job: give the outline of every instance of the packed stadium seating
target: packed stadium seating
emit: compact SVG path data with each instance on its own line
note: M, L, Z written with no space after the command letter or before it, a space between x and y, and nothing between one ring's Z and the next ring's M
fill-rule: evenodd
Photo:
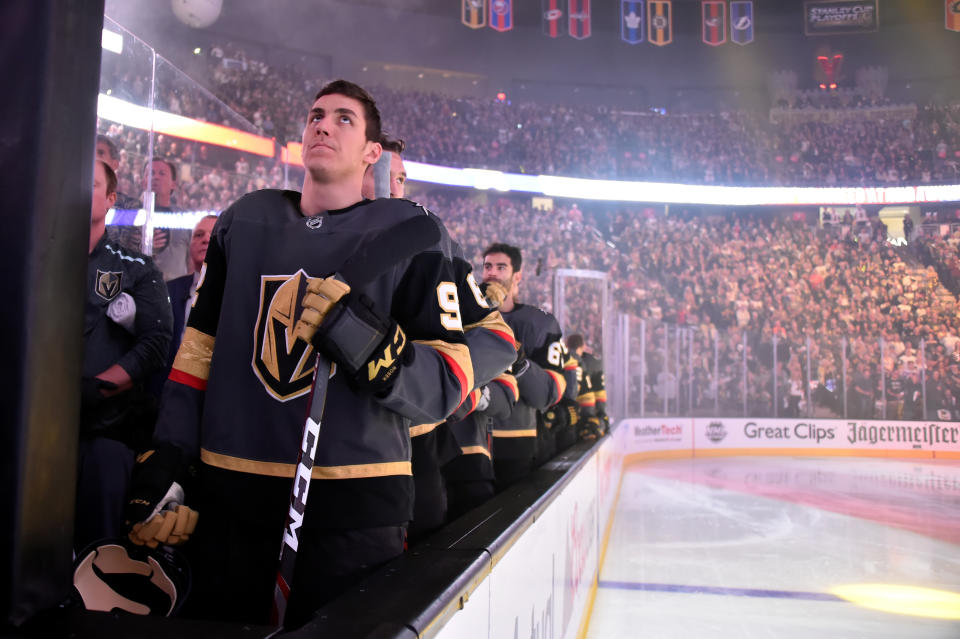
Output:
M865 225L848 220L825 228L813 220L793 219L789 213L710 212L695 208L668 215L635 204L612 210L564 201L551 210L534 209L529 198L464 195L461 190L419 190L416 196L440 215L476 265L487 243L502 239L522 246L525 254L523 300L549 308L555 268L597 269L611 273L616 308L649 322L643 378L634 382L636 395L648 398L647 411L748 411L755 416L801 412L841 415L922 417L925 411L960 419L960 327L955 298L960 282L959 234L949 217L919 230L906 248L889 245L885 226L875 217ZM776 106L795 115L773 125L768 114L741 112L665 115L467 98L374 88L389 132L408 141L405 158L429 163L559 175L736 185L878 185L960 183L960 105L891 105L882 100ZM248 119L252 130L284 142L299 140L306 103L322 81L246 59L242 51L227 44L207 54L206 84L217 99L197 99L170 81L155 106L202 120L223 122L224 104ZM247 191L268 187L299 187L298 168L216 147L159 136L153 154L173 160L183 169L176 201L183 210L219 210ZM115 138L122 151L120 192L140 193L136 175L146 156L146 133L101 120L100 130ZM599 296L577 305L566 325L599 345ZM119 67L104 76L104 90L142 102L144 79ZM665 331L687 328L684 339L683 365L676 367L662 347ZM890 407L877 404L892 377L904 382L906 399ZM858 109L857 118L838 117L836 109ZM743 348L753 355L744 365Z

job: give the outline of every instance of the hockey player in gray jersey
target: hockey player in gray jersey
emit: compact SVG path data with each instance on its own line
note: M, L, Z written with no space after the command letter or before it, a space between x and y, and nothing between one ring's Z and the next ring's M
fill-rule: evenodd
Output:
M414 216L426 216L440 228L442 223L420 206L406 200L362 200L361 187L365 168L380 157L380 117L375 102L362 88L341 79L323 87L306 116L302 152L306 173L302 192L266 190L246 195L224 212L213 231L194 306L163 397L154 450L142 458L128 510L134 538L149 543L167 543L182 530L179 512L163 506L183 498L170 488L184 478L183 465L193 463L199 476L186 491L186 502L201 512L194 539L186 545L196 565L192 615L260 623L269 620L277 561L313 375L316 349L336 364L329 383L286 615L287 626L303 624L314 610L402 551L405 525L413 515L409 425L441 421L463 402L473 388L473 368L465 341L450 244L444 232L439 243L395 265L356 291L334 274L366 242Z

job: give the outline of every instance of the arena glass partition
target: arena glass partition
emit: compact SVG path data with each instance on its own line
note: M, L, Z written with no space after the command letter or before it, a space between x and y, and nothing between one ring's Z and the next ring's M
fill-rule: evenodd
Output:
M275 141L186 74L117 22L105 16L97 132L108 136L119 150L118 189L120 196L115 210L107 219L118 242L152 256L167 280L187 273L187 249L192 228L203 215L218 213L247 191L285 185L283 167L276 160L280 153ZM173 164L176 175L171 193L155 193L153 172L146 169L149 158L161 158ZM211 73L232 73L230 60L210 58ZM198 55L212 55L201 50Z
M765 418L792 418L960 421L956 401L946 380L960 371L959 358L934 336L825 336L731 328L725 331L619 315L606 358L614 365L606 370L611 386L625 395L623 415L638 417L669 416L697 417L730 416Z

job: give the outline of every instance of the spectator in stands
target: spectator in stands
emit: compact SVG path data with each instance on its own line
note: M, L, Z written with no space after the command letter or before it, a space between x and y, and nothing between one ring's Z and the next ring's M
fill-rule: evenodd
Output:
M120 154L116 145L111 138L103 134L98 134L95 150L97 159L101 160L109 165L116 175L120 169ZM116 200L113 206L118 209L134 209L139 208L138 199L123 193L118 189L116 193Z

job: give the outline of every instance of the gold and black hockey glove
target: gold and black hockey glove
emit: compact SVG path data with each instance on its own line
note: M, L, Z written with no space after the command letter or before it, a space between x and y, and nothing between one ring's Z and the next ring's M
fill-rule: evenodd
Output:
M390 317L383 318L376 310L372 301L365 294L345 294L326 313L311 340L314 347L327 356L347 375L356 388L383 395L389 392L401 368L412 363L415 351L400 326Z
M138 458L133 470L127 504L124 513L130 540L136 544L155 547L159 544L176 545L185 542L194 531L198 520L198 513L183 504L184 498L183 484L187 482L191 473L185 462L180 448L167 444L162 444L141 454Z
M499 307L506 298L509 292L503 286L496 282L491 281L482 283L479 287L489 306L494 309Z

